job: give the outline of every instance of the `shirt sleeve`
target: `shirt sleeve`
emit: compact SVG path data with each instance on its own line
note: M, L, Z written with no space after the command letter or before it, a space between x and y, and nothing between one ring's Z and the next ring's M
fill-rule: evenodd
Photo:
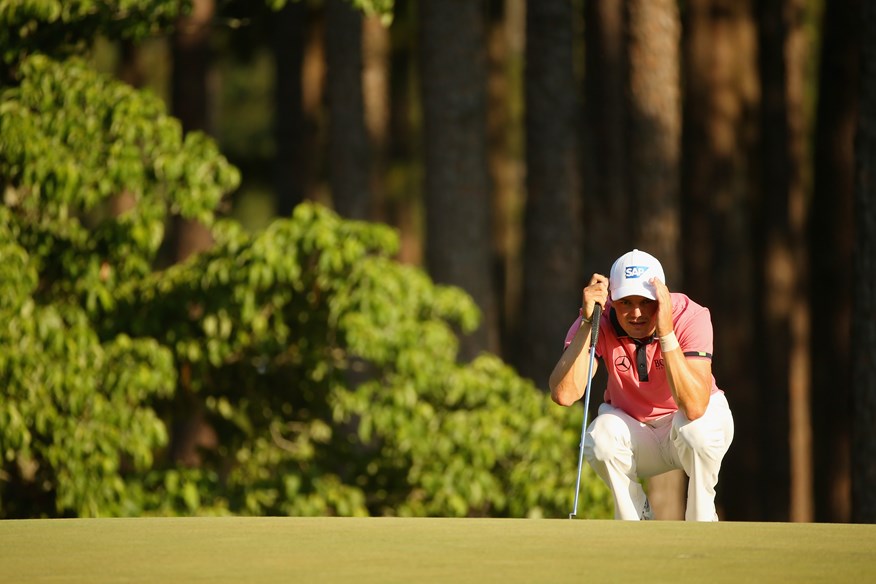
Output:
M564 351L570 345L581 324L581 317L575 319L568 331L566 337L564 345Z
M679 322L676 334L681 348L685 357L712 359L713 347L713 329L709 310L704 307L700 307L688 318L684 318L683 322Z

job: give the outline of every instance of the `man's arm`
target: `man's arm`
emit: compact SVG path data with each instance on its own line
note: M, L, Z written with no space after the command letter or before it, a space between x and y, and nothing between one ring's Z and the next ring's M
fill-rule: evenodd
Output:
M712 384L711 361L706 359L686 358L674 335L674 324L672 318L672 302L669 290L663 282L655 278L650 281L656 288L659 303L656 334L661 340L661 346L669 384L674 400L679 408L689 420L693 421L704 414L709 403ZM674 347L665 346L667 342Z
M712 383L711 361L707 359L693 358L686 358L680 347L663 353L667 376L674 400L680 409L690 421L696 420L704 414L709 403Z
M589 357L591 330L592 324L588 321L592 319L596 302L604 307L607 303L608 293L608 278L600 274L593 274L588 286L584 288L582 295L582 315L584 320L550 375L549 384L553 401L560 405L567 406L571 405L581 398L585 392L589 365ZM592 377L599 365L594 360L594 367L590 373Z
M551 373L549 383L552 400L560 405L569 406L573 404L581 398L586 390L587 372L589 365L589 355L591 331L592 324L583 322ZM597 362L594 360L593 374L597 368Z

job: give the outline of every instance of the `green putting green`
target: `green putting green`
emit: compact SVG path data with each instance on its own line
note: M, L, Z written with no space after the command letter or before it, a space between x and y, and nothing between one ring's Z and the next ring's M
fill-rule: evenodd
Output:
M157 583L224 582L580 582L876 582L876 526L838 524L633 522L572 520L347 518L169 518L0 521L0 578L4 582L153 582Z

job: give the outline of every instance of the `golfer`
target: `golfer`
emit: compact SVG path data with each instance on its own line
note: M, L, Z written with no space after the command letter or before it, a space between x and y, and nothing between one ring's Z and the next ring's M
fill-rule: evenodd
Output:
M733 418L724 394L717 386L711 370L713 332L709 310L682 294L669 291L660 261L649 254L635 249L614 261L609 278L595 273L583 291L583 300L579 315L570 328L565 341L565 351L550 376L549 384L554 402L569 407L584 395L588 374L595 374L599 361L590 369L591 318L596 302L603 307L594 354L607 366L608 379L603 402L585 433L582 450L590 465L609 487L614 497L616 519L635 520L654 518L639 480L682 468L689 478L685 519L691 521L718 521L714 500L721 462L734 436Z

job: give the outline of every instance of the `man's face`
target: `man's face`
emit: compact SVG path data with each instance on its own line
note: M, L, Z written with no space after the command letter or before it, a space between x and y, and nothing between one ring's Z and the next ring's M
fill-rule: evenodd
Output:
M612 303L621 326L630 337L640 339L650 337L656 329L656 317L659 303L646 297L633 295L616 300Z

